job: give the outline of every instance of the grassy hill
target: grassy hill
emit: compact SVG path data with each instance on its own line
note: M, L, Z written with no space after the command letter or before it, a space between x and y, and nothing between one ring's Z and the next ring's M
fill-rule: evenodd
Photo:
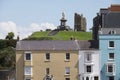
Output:
M56 35L50 36L47 35L51 32L47 31L43 31L45 32L35 32L30 36L27 38L30 40L34 40L32 39L39 40L70 40L71 36L72 37L78 40L88 40L92 39L92 35L91 32L81 32L67 31L59 31Z

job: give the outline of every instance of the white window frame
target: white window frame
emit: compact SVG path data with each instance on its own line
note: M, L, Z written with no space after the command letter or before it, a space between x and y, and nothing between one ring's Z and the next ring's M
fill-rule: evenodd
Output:
M25 52L24 55L24 60L27 61L32 61L32 52ZM26 54L30 54L30 60L27 60L26 58Z
M115 42L113 41L109 41L108 46L109 49L114 49L115 45ZM112 43L114 44L112 48L110 45L110 42L114 42Z
M65 70L65 75L70 75L70 67L66 67Z
M46 61L50 61L50 59L51 57L49 52L48 51L45 55L45 59ZM47 59L47 55L49 54L49 59Z
M114 60L115 59L115 55L114 52L110 52L108 55L108 60ZM113 54L114 56L114 58L110 58L110 54Z
M90 80L88 76L87 76L85 80Z
M68 51L66 54L65 60L68 61L70 60L70 53ZM67 59L67 57L69 54L69 59Z
M30 79L28 80L33 80L30 78L25 78L25 80Z
M25 66L24 69L24 75L32 75L32 66ZM27 71L28 68L28 71L31 71L29 72L27 72Z
M106 68L107 66L107 71L106 69L107 73L108 74L115 75L115 64L113 63L107 63ZM109 72L108 66L112 66L112 72Z
M92 53L86 53L85 56L85 61L88 62L92 62ZM89 56L89 61L88 59Z
M99 80L99 76L95 76L93 77L94 79L95 80L96 77L98 80Z
M85 65L85 72L88 73L92 73L93 71L93 66L91 65ZM91 72L88 72L87 70L87 66L91 66Z

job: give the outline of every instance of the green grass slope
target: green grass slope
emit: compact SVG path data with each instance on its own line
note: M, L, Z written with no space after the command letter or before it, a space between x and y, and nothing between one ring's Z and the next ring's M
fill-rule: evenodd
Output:
M70 40L71 36L72 37L78 40L91 40L92 39L92 35L91 32L79 32L75 31L77 32L71 31L59 31L56 35L50 36L48 36L49 32L45 31L43 32L35 32L30 36L27 38L30 40Z

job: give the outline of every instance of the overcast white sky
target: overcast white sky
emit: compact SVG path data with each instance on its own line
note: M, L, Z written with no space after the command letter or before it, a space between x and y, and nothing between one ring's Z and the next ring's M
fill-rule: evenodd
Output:
M15 35L16 37L19 33L20 38L24 38L31 34L32 32L37 31L44 30L48 28L53 29L55 29L60 23L59 21L61 17L61 13L64 12L66 17L68 21L67 20L67 25L69 25L72 29L74 26L74 13L76 12L80 14L83 14L84 18L85 16L87 20L87 30L88 32L90 27L91 28L93 24L92 20L96 15L96 13L100 11L98 10L101 8L106 8L110 7L111 4L120 4L120 0L84 0L0 0L0 39L4 39L8 32L12 32L11 31L15 33Z

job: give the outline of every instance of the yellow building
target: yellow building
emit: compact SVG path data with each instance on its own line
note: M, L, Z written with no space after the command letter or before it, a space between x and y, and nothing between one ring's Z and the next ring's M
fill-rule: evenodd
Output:
M77 42L75 41L19 41L18 43L17 41L16 52L16 80L78 80L78 51Z

